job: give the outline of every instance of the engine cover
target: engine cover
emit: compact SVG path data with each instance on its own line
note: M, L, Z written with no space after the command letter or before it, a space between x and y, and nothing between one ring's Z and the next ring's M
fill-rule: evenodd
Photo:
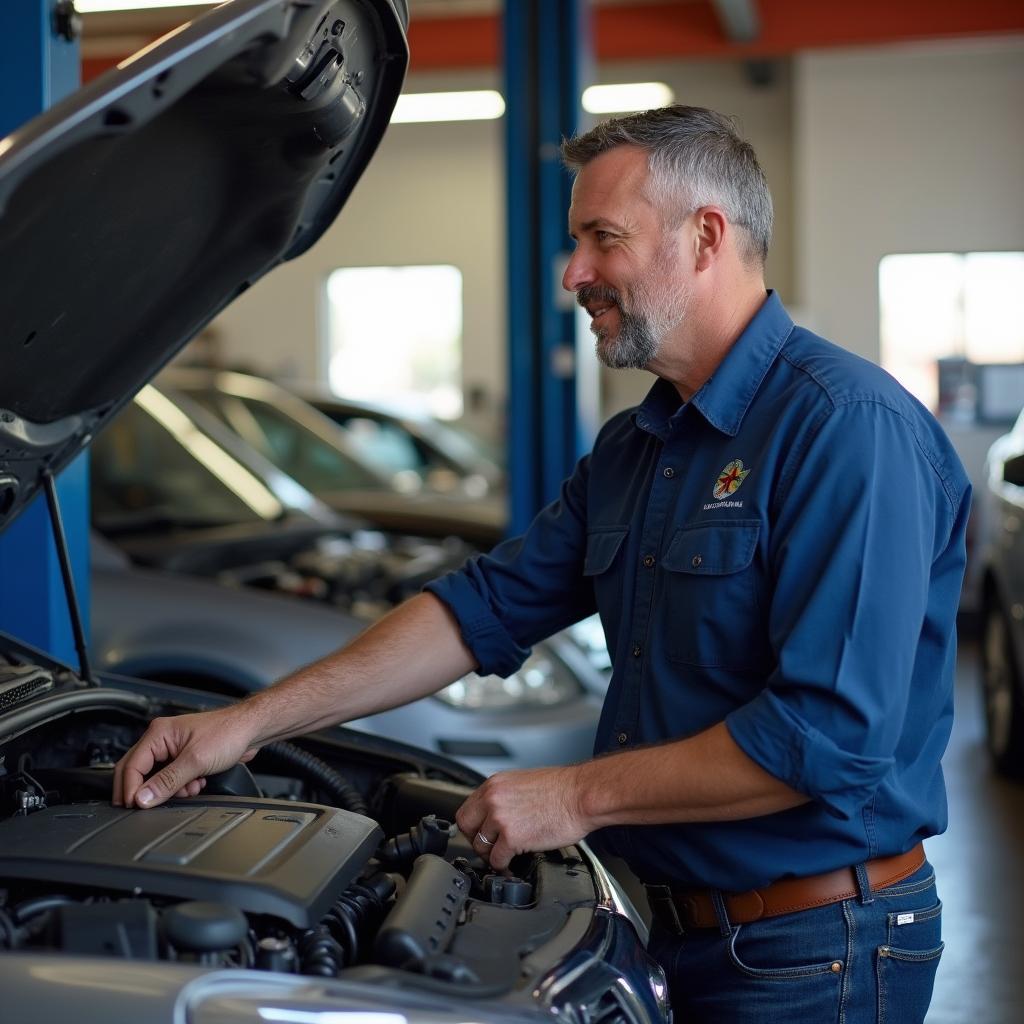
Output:
M359 814L315 804L251 798L207 797L144 810L118 808L102 802L60 805L0 823L0 880L29 879L147 896L225 902L247 913L276 916L299 928L311 928L364 867L384 836L376 822Z

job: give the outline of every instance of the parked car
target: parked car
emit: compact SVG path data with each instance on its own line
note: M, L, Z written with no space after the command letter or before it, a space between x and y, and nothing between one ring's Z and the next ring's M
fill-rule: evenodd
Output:
M391 409L379 404L344 399L314 388L303 388L296 392L312 406L343 428L356 451L366 460L393 473L415 474L423 487L440 492L460 491L471 497L482 497L488 494L504 494L506 486L506 474L491 446L464 428L425 414L415 414L407 410Z
M146 385L98 437L93 447L91 471L91 511L94 528L117 545L137 564L213 578L225 584L267 589L325 601L370 622L441 573L461 564L471 551L465 543L383 534L359 520L333 511L188 399L166 395L152 385Z
M1024 778L1024 594L1024 416L1023 412L1011 432L996 441L989 452L986 464L988 488L982 499L988 503L985 519L990 525L981 586L981 660L987 743L995 768L1007 776Z
M159 385L167 395L181 394L202 406L283 471L337 511L360 516L382 529L437 537L456 536L487 549L502 539L507 519L505 496L484 497L456 491L444 493L425 488L417 474L405 471L390 474L385 466L370 464L359 452L345 430L305 401L273 382L249 374L173 366L159 377Z
M241 695L261 687L336 648L436 575L461 563L470 550L461 542L382 535L333 512L182 396L170 397L148 384L94 442L91 472L93 526L107 543L94 543L92 635L103 667L114 671ZM353 723L354 727L416 743L460 759L485 774L499 770L575 761L590 756L609 674L596 666L569 632L539 643L521 669L506 679L472 674L417 703Z
M480 777L449 760L358 733L334 729L261 750L252 763L211 778L203 794L146 811L111 806L112 769L153 718L216 706L226 698L172 685L119 678L65 665L4 633L0 643L0 980L4 1020L100 1022L407 1021L563 1022L596 1021L647 1024L668 1020L663 974L644 952L642 925L585 844L516 859L513 877L491 875L450 825L455 809ZM0 143L0 359L0 529L10 523L52 480L191 334L276 264L305 250L331 222L379 141L399 92L407 60L405 5L397 0L232 0L145 50ZM256 503L263 493L238 480Z

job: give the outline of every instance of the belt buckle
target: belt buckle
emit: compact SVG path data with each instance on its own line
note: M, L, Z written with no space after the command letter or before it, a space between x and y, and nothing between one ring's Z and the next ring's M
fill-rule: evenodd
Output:
M673 899L671 889L668 885L645 884L645 889L652 916L658 919L678 937L686 934Z

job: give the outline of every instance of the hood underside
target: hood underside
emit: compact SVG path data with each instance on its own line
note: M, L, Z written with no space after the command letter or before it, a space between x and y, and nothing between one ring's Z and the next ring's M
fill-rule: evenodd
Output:
M45 470L57 472L86 446L98 429L215 315L273 267L306 251L333 221L380 141L400 91L408 60L405 0L232 0L152 45L0 142L0 442L0 531L39 489Z

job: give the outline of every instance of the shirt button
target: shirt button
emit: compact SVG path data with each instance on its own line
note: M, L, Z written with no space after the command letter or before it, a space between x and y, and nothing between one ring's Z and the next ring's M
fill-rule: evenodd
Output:
M625 745L628 741L628 735L624 732L620 732L617 736L617 740L620 745Z
M653 555L649 554L643 558L643 565L648 568L652 567L655 563L655 559Z
M694 568L698 568L702 563L702 557L699 553L692 558L691 564Z
M668 466L663 469L663 476L667 478L671 478L675 476L675 471L672 467Z
M640 657L642 650L641 646L638 644L633 647L632 651L633 657Z

